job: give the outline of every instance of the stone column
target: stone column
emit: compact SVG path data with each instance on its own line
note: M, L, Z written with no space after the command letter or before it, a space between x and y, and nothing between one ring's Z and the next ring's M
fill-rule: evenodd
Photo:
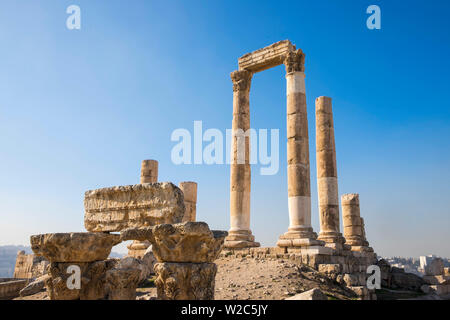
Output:
M154 160L143 160L141 166L140 184L147 183L156 183L158 180L158 161Z
M250 229L250 202L251 180L250 157L250 138L248 130L250 129L250 119L249 94L251 83L252 73L245 70L239 70L231 73L231 78L233 82L233 116L232 127L233 133L231 151L230 178L230 225L229 235L226 239L225 246L233 248L252 247L260 246L255 241Z
M276 245L283 247L299 247L323 244L322 242L316 240L317 236L313 231L311 224L310 170L309 155L309 144L307 114L305 90L304 57L304 53L300 50L292 51L286 56L284 63L286 67L287 91L287 136L288 140L287 144L288 174L288 196L289 224L288 232L281 236Z
M143 160L141 164L140 182L141 184L148 183L156 183L158 180L158 161L154 160ZM146 251L150 245L150 241L134 241L126 247L130 250L128 252L128 256L131 256L135 258L142 259Z
M345 239L340 232L339 205L336 158L334 129L332 107L332 100L328 97L321 96L316 99L316 146L317 176L319 209L320 227L319 240L325 241L326 245L334 248L341 247L345 243Z
M180 182L179 187L182 191L184 195L185 213L182 222L186 222L188 221L195 222L196 220L196 214L197 192L197 183L193 182L189 182L188 181L184 182Z
M344 235L347 244L354 246L361 246L363 241L362 237L361 220L360 216L359 195L357 194L345 194L341 196L342 211L343 215Z

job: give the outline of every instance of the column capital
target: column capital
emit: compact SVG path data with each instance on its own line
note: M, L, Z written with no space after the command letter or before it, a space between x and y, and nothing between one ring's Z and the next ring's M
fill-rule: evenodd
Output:
M236 70L230 74L232 82L233 82L233 91L245 91L250 89L251 82L252 76L253 75L250 71L244 70Z
M288 74L294 72L304 72L304 69L305 55L300 48L299 50L291 51L285 56L284 62L286 69L286 73Z

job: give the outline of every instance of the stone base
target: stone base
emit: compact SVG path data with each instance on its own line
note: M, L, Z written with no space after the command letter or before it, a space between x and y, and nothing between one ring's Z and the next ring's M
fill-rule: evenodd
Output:
M166 263L156 263L154 267L157 277L155 281L157 288L157 296L159 300L214 300L215 278L217 270L217 266L213 263Z
M280 236L276 246L281 247L285 247L289 248L296 247L308 248L309 247L322 247L325 245L325 241L317 240L317 234L311 230L313 228L289 228L288 232Z
M325 242L325 246L329 247L335 250L351 250L351 246L347 244L346 245L346 240L342 235L341 233L337 232L320 232L319 235L318 240L324 241Z
M352 251L361 252L373 253L374 251L372 247L364 246L351 246L351 249Z
M260 243L259 242L255 242L255 237L252 235L250 230L240 230L238 231L230 231L229 230L228 235L225 239L224 246L226 248L243 248L260 247Z

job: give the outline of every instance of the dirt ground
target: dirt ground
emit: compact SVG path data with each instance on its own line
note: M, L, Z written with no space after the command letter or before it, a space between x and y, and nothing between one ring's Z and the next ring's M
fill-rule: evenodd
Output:
M300 267L288 261L276 259L244 258L223 257L215 261L218 267L215 288L215 299L222 300L280 300L311 289L319 287L331 299L355 299L356 297L353 292L335 283L311 268L304 266ZM156 297L156 289L153 287L138 289L138 299L148 300Z

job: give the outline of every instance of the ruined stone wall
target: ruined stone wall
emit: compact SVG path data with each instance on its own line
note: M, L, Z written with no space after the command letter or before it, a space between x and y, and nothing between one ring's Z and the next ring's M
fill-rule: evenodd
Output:
M33 254L27 254L23 251L19 251L17 255L13 278L26 279L36 278L46 273L46 269L48 262L42 257L38 257Z

